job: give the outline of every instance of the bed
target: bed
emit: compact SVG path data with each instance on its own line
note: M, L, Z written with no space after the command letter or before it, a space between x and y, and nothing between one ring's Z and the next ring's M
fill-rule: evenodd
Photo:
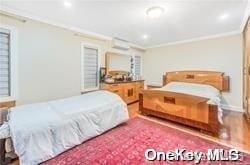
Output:
M91 138L101 134L110 129L128 120L128 115L127 106L121 98L115 94L107 91L97 91L64 99L15 107L10 109L8 123L10 130L10 135L12 139L15 151L19 158L20 164L31 165L35 165L54 157L63 152Z
M143 115L151 115L169 120L199 129L204 132L215 135L218 135L219 128L222 123L223 125L222 117L222 113L220 101L221 97L221 92L229 91L229 77L225 76L223 72L203 71L178 71L174 72L167 72L163 77L163 87L158 89L153 89L145 90L141 91L139 99L139 108Z

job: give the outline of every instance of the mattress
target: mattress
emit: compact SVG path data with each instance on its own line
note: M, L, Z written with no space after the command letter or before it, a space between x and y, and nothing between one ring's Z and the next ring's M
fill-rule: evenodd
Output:
M210 85L202 84L189 83L181 82L171 82L161 88L157 88L153 90L159 90L173 92L187 94L202 97L207 98L210 100L206 103L211 104L213 104L218 106L218 119L221 124L223 124L223 119L222 121L223 113L221 106L221 94L219 90L214 87Z
M20 164L29 165L35 165L54 157L59 154L91 138L101 134L110 129L128 120L128 115L127 106L121 98L115 94L107 91L95 91L97 92L92 92L82 95L48 102L26 105L13 108L10 110L8 123L10 128L10 134L13 141L14 149L20 160Z

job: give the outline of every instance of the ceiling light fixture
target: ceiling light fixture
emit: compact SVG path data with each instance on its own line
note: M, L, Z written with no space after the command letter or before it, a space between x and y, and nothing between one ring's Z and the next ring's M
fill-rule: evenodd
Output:
M65 1L64 0L63 5L68 8L72 7L72 3L69 1Z
M151 18L158 18L164 13L164 9L162 7L156 6L154 7L150 7L152 8L147 9L146 14Z
M228 18L229 16L229 14L223 14L220 16L219 17L220 20L224 20Z
M145 34L141 37L144 39L148 39L148 36L149 35Z

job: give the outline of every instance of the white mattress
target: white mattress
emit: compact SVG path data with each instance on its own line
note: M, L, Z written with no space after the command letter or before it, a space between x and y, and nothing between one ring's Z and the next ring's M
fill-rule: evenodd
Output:
M47 160L74 146L79 144L108 130L128 120L128 116L127 105L122 101L120 97L115 94L105 91L97 91L82 95L64 99L42 103L21 106L12 108L9 114L9 120L10 132L13 142L15 151L20 159L20 163L26 165L33 165Z
M203 97L209 99L208 104L213 104L218 106L218 119L221 124L223 124L223 120L222 119L223 115L221 107L221 94L219 90L214 87L210 85L200 84L189 83L181 82L171 82L161 88L155 89L156 90L160 90L173 92L186 94Z

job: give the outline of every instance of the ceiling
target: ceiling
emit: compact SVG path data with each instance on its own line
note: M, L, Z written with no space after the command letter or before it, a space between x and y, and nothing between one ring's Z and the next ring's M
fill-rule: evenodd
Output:
M214 35L218 35L224 33L239 31L243 23L247 8L247 0L168 0L164 1L150 0L129 0L91 0L68 0L72 5L67 7L63 5L64 0L1 0L0 4L2 8L6 8L21 12L27 15L34 16L62 24L107 36L120 38L143 47L151 47L156 45L169 43ZM146 10L153 6L160 6L164 8L164 12L159 18L155 19L149 18L146 14ZM143 38L146 34L148 38Z

